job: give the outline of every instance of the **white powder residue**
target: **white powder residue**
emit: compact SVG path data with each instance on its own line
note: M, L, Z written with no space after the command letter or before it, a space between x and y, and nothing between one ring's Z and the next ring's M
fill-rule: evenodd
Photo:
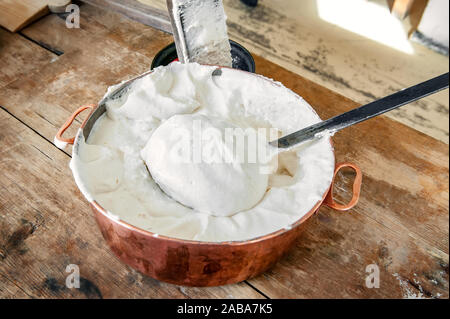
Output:
M56 138L56 135L54 138L54 145L59 148L59 149L64 150L68 143L60 140Z
M337 132L335 130L331 130L327 129L323 131L315 134L314 137L317 138L330 137L335 136L333 135Z
M424 293L423 289L419 281L415 278L413 278L414 284L418 287L418 291L417 292L417 288L412 288L411 284L406 280L402 279L402 278L398 273L394 273L393 275L399 282L400 286L402 290L404 300L405 299L427 299L427 298ZM435 297L436 298L442 297L440 293L437 293ZM414 274L414 277L417 277L417 274Z

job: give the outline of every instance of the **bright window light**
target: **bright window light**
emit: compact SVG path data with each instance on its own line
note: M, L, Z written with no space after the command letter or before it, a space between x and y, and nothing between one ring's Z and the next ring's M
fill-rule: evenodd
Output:
M330 23L352 32L368 38L408 54L413 54L414 50L400 21L390 13L388 8L379 4L365 0L317 0L318 13L320 18Z

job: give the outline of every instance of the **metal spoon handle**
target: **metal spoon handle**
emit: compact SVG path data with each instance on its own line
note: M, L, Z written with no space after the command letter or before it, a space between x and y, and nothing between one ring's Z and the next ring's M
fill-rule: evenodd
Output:
M270 143L272 145L281 148L288 148L300 143L314 138L320 133L325 131L333 133L347 127L369 119L407 104L449 87L449 73L447 73L405 89L393 94L360 107L347 112L327 120L308 127L283 137Z

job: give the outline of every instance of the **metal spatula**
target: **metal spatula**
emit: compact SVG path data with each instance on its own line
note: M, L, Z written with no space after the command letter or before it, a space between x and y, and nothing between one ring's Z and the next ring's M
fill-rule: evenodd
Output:
M332 118L313 125L270 142L270 145L283 149L288 149L303 142L328 134L332 135L336 132L340 130L382 114L432 94L449 87L449 72L432 79L402 90L398 92L342 114Z
M183 63L196 62L203 64L215 65L232 67L231 49L227 33L226 18L222 0L167 0L167 5L171 22L179 61Z

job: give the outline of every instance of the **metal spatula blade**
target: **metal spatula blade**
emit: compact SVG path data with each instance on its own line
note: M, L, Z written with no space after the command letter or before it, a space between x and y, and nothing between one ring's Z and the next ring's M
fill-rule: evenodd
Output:
M167 0L167 5L172 26L179 61L183 63L196 62L204 64L225 66L232 67L231 49L227 33L226 18L222 0Z
M447 73L405 89L393 94L342 114L295 132L269 143L271 145L283 149L288 149L306 141L321 137L327 133L331 135L340 130L382 114L400 107L449 87L449 73Z

